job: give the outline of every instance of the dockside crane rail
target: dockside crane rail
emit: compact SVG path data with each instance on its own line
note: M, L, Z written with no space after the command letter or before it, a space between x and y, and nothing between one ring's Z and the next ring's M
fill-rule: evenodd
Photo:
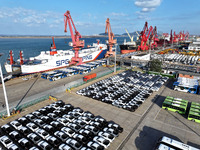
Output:
M67 11L64 15L64 32L67 32L67 24L69 25L69 29L71 34L72 42L73 43L69 43L70 47L71 45L75 51L75 55L76 56L72 57L70 64L70 65L75 64L79 65L83 64L83 61L81 57L79 57L79 52L77 51L81 50L79 49L84 47L84 40L80 40L80 38L82 38L81 34L78 32L75 26L71 16L70 13L70 11ZM73 26L75 34L73 32L72 26Z
M105 57L114 56L115 54L115 52L111 49L113 49L113 45L116 44L117 40L112 38L114 38L114 33L112 31L110 23L109 18L107 18L106 23L105 33L107 34L108 32L108 37L109 37L108 41L109 51L108 50L105 56Z

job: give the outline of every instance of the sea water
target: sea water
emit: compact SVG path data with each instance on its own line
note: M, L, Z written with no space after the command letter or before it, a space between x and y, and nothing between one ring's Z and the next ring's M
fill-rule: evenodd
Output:
M4 75L6 72L4 66L4 64L9 56L9 51L12 50L13 52L14 60L15 62L18 58L19 60L19 52L20 50L23 51L23 55L24 59L27 59L31 57L34 57L40 54L41 51L46 51L50 50L51 45L53 42L52 43L52 38L0 38L0 53L3 53L3 56L0 57L0 62L2 66L3 71ZM71 38L54 38L57 50L67 50L72 48L69 46L69 42L71 42ZM98 37L96 38L84 38L80 39L85 41L85 47L88 45L92 45L92 44L97 42L97 39L99 39L101 44L106 44L107 37ZM122 44L124 41L125 38L127 42L128 40L129 42L129 37L116 37L118 45ZM120 53L120 50L118 46L117 49L117 53Z

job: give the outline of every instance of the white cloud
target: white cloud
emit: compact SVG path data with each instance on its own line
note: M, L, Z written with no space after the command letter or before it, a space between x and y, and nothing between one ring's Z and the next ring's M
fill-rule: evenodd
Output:
M145 12L153 11L156 7L160 6L160 5L162 1L163 0L135 0L135 3L134 4L138 7L142 8L142 11Z
M125 16L129 16L127 14L123 13L117 13L113 12L109 15L112 16L118 17L123 16L121 17Z
M150 12L154 11L157 7L161 5L162 0L135 0L134 4L138 7L141 8L141 11L135 13L139 16L136 18L140 19L149 20L151 19L149 18L147 13Z
M62 14L49 11L41 12L29 9L27 9L20 7L16 7L18 8L1 8L0 11L0 18L5 18L11 22L17 23L21 23L27 26L39 26L41 24L46 24L44 23L51 24L53 22L54 24L58 24L61 23L60 19L57 18L63 18Z

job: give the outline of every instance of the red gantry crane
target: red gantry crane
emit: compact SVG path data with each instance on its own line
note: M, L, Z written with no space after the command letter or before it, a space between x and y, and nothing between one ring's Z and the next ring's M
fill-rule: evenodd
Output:
M186 32L185 39L188 40L189 36L189 32Z
M114 38L114 33L112 31L111 26L109 20L109 18L107 18L106 23L105 33L108 33L108 37L109 37L108 41L109 51L107 51L107 52L105 56L105 57L114 56L115 54L114 50L113 52L112 49L113 45L116 44L116 39L112 39Z
M155 26L150 37L151 40L153 40L151 44L151 48L154 48L152 49L157 48L157 42L159 41L157 33L157 27Z
M178 41L178 34L177 36L174 30L173 37L173 43L177 43Z
M75 55L76 56L72 57L70 64L70 65L75 64L79 65L83 64L83 61L81 57L79 57L79 52L80 48L83 48L84 46L84 41L79 39L82 38L81 34L77 31L73 21L70 14L70 11L67 11L64 15L64 21L65 27L64 32L67 32L67 24L69 25L69 29L71 34L72 41L73 42L68 45L72 46L75 51ZM73 32L72 25L74 29L74 34Z
M143 29L140 34L140 38L141 42L139 46L138 45L138 50L144 50L142 51L146 50L150 49L149 48L146 44L149 38L150 34L153 30L153 28L151 25L149 29L148 28L148 24L149 23L145 22L145 25Z

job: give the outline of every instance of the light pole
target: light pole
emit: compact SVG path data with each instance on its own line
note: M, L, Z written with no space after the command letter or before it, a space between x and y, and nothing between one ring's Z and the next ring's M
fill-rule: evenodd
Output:
M115 60L114 69L114 73L116 73L116 56L117 52L116 54L117 48L117 44L115 44Z
M10 116L9 105L8 104L7 95L5 87L3 73L2 74L1 62L0 65L0 71L2 83L3 89L5 100L7 112L7 116ZM1 54L0 54L1 57L3 55Z

